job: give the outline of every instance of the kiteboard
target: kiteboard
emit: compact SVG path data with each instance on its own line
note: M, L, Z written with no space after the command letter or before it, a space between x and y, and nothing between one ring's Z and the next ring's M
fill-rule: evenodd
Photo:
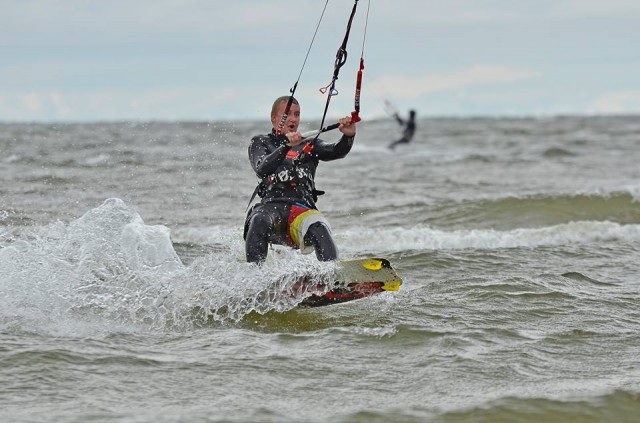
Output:
M298 306L305 307L317 307L346 302L367 297L387 291L398 291L402 283L401 278L386 258L363 258L341 261L337 261L335 274L331 282L310 282L310 277L293 284L292 291L297 295L311 292L315 292L304 299Z

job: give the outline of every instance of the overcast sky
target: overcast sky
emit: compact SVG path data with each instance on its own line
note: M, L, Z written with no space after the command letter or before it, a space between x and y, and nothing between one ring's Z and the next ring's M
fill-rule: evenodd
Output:
M70 0L0 0L0 121L196 120L267 119L273 98L287 94L299 74L326 0L112 0L108 1ZM403 113L414 107L420 116L544 116L560 114L640 114L640 0L371 0L364 51L365 66L361 108L364 119L383 116L385 98ZM320 118L326 99L317 89L331 81L336 52L342 41L353 0L330 0L295 94L301 102L303 119ZM360 0L348 45L348 59L336 84L340 94L332 99L329 117L348 114L353 108L355 78L362 49L368 0Z

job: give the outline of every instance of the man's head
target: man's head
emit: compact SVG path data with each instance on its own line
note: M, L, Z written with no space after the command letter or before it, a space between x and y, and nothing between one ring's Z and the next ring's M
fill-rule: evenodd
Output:
M411 118L415 118L416 112L415 110L410 110L410 116Z
M294 98L292 98L292 103L286 120L282 129L282 133L297 132L300 121L300 107L298 101ZM281 96L274 101L271 112L271 121L275 129L277 130L290 97L291 96Z

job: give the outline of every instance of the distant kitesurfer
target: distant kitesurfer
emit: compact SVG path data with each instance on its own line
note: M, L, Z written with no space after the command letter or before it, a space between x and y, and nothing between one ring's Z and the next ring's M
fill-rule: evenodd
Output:
M282 130L285 135L277 135L276 129L284 114L290 96L283 96L276 99L272 107L271 114L272 130L269 134L253 137L248 148L249 160L260 181L252 197L259 195L262 199L250 209L245 220L244 233L247 262L262 263L266 259L269 244L287 245L299 249L304 253L310 253L314 248L319 261L336 260L338 255L327 219L316 208L317 196L325 193L315 189L314 178L319 161L327 161L344 158L351 150L356 132L356 126L348 116L340 119L339 131L343 134L337 143L327 143L319 139L313 139L303 143L303 136L298 130L300 119L300 106L296 99L292 98L291 106Z
M416 114L415 110L410 110L409 114L409 118L406 122L400 117L398 113L394 113L393 116L400 125L404 126L403 134L401 138L391 143L387 148L394 149L398 144L408 143L411 141L415 133L416 126L415 119Z

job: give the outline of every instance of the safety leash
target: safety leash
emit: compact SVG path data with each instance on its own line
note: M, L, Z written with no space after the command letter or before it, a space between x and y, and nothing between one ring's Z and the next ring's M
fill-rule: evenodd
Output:
M363 39L361 52L360 63L359 69L357 73L356 86L354 100L354 110L351 114L351 123L359 122L361 119L359 115L360 109L360 102L362 79L364 67L364 54L365 44L368 22L369 13L370 5L370 0L368 2Z

